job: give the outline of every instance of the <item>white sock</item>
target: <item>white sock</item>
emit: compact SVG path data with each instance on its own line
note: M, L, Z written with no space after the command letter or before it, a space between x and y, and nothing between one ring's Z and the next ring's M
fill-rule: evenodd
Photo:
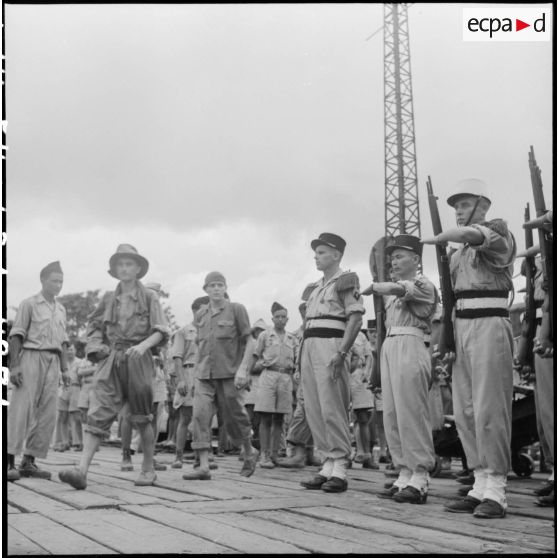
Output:
M332 476L342 479L346 479L346 458L338 458L333 460L333 469Z
M407 486L411 486L415 488L424 494L428 492L429 480L429 475L427 471L414 471L411 478L407 484Z
M320 471L319 474L320 475L329 479L332 475L333 473L334 463L333 459L329 458L327 458L324 462Z
M490 469L485 470L487 475L486 480L486 485L483 497L497 502L505 508L507 507L506 500L505 490L507 482L507 475L494 474Z
M394 481L394 486L398 487L400 491L405 488L411 479L412 475L412 471L406 467L402 467L400 470L399 475L395 482Z
M473 485L471 489L468 493L468 496L481 500L485 497L484 493L486 486L487 472L483 469L479 468L474 470L474 474L475 480Z

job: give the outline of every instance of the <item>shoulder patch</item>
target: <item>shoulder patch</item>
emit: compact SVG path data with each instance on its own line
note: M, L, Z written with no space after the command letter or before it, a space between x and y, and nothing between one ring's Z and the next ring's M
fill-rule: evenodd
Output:
M338 292L350 289L354 289L358 291L360 289L359 280L357 274L353 272L345 272L337 278L335 287Z
M307 301L309 298L314 289L316 288L317 284L315 283L310 283L310 284L306 286L303 292L301 297L303 301Z
M483 223L483 225L495 232L501 236L507 236L508 232L508 228L507 224L504 220L500 219L494 219Z

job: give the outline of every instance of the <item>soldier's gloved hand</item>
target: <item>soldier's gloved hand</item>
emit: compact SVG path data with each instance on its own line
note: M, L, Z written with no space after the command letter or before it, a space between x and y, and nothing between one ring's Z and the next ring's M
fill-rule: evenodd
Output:
M176 387L176 389L180 395L184 397L187 396L188 390L185 382L183 381L179 381Z
M133 346L126 350L125 355L126 355L130 358L134 359L142 357L148 349L148 347L142 343Z
M11 367L10 370L10 382L17 388L21 386L22 384L22 374L21 370L20 365L19 365Z

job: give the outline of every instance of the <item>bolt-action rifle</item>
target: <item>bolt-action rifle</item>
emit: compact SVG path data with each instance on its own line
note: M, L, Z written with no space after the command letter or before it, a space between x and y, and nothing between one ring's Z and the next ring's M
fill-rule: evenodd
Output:
M541 262L549 300L550 338L552 339L555 331L555 327L553 314L554 304L554 295L555 281L553 263L553 238L551 232L541 225L538 229L541 258ZM531 177L531 181L537 218L544 216L547 212L544 196L540 169L536 162L533 146L530 146L529 159L529 166Z
M455 341L452 317L455 300L454 292L452 288L449 263L449 258L445 246L437 244L436 247L436 253L443 309L442 320L442 329L438 346L438 351L442 358L446 352L455 352ZM428 200L434 235L438 235L442 232L442 228L437 203L438 198L434 195L430 176L428 176L427 183Z
M533 363L533 342L536 332L536 309L534 297L536 268L534 256L525 256L525 264L526 290L525 301L525 310L521 328L521 336L519 339L516 357L518 367L528 365L532 367ZM533 247L533 231L529 228L525 228L525 240L526 252L529 253L529 249ZM525 209L524 218L525 222L530 222L530 208L528 202Z
M385 320L385 308L383 295L374 294L373 299L376 321L376 355L370 381L368 388L373 389L381 387L380 357L382 345L386 335ZM373 246L370 254L369 265L372 276L375 283L388 281L388 262L386 258L385 250L391 240L389 237L381 237Z

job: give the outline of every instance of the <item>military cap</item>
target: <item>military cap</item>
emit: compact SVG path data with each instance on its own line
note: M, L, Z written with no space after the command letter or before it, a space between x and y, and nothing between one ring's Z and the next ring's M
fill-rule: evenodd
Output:
M205 279L203 287L205 289L210 283L215 282L221 282L225 284L226 286L226 281L224 275L221 273L217 271L213 271L209 273L208 273Z
M273 302L271 309L272 316L275 312L282 310L284 310L286 311L287 309L279 303L277 302Z
M480 179L472 178L460 180L456 185L454 192L451 196L448 197L447 202L450 206L454 207L457 202L463 197L480 196L487 200L490 205L492 201L487 197L488 188L486 183Z
M134 259L140 267L140 271L136 279L140 279L145 276L149 268L149 263L147 259L139 254L135 247L129 244L119 244L116 251L109 259L109 269L108 273L115 278L117 278L115 267L118 260L123 257Z
M385 250L386 255L390 255L394 250L399 249L405 249L411 251L416 254L420 257L422 256L422 244L419 237L412 235L402 234L404 235L399 235L393 238L393 243L386 247Z
M44 279L48 279L51 273L63 273L59 260L48 264L40 271L40 280L43 281Z
M194 312L198 310L202 305L209 304L209 297L207 296L197 297L193 302L192 301L191 308Z
M346 246L346 241L341 237L335 234L325 232L327 233L321 233L317 239L312 240L311 247L314 251L319 245L325 245L336 249L343 254Z

